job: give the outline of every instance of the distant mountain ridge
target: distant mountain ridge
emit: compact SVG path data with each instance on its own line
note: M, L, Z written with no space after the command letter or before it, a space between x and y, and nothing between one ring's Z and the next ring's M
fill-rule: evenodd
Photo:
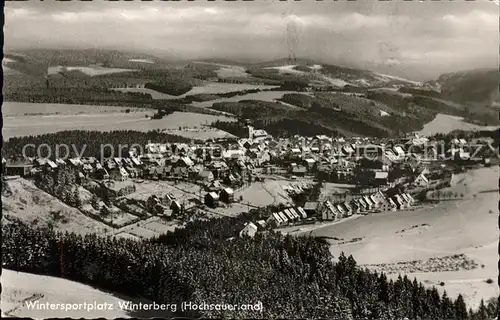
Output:
M499 103L499 70L493 68L489 69L483 68L481 69L477 69L453 72L444 74L440 76L434 81L429 82L428 84L435 87L446 98L459 103L465 103L489 105L494 105Z

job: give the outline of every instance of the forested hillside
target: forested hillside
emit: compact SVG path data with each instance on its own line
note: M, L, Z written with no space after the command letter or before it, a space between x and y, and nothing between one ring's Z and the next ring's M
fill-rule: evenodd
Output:
M388 280L386 276L358 268L353 258L342 255L333 262L326 243L313 238L285 236L276 233L260 234L253 238L238 238L237 233L243 225L243 217L191 222L183 229L151 241L141 241L107 238L90 235L83 237L72 234L62 234L46 229L33 229L17 221L4 222L2 250L3 267L15 270L63 277L135 296L140 296L162 303L179 303L183 301L244 304L262 302L264 311L203 311L184 314L188 316L220 318L364 319L469 319L470 315L461 295L454 301L445 294L440 296L435 288L426 290L422 284L401 276L395 281ZM493 301L483 308L484 318L476 315L474 319L487 319L497 314L497 305Z

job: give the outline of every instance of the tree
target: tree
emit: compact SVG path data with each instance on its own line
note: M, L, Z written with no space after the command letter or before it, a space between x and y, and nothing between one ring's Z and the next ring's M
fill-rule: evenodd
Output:
M480 305L477 312L477 316L476 314L478 320L485 320L490 319L488 318L496 315L491 314L491 315L489 314L487 309L484 303L484 301L485 300L481 299Z
M454 307L456 319L461 320L466 320L468 317L467 308L462 295L460 294L459 294L454 304Z
M93 194L91 199L91 203L92 207L96 210L99 210L99 198L94 194Z

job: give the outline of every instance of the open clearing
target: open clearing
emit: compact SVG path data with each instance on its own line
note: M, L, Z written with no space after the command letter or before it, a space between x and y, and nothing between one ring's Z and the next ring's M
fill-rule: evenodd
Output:
M460 292L472 307L476 307L482 298L486 300L499 294L498 286L494 283L490 284L484 282L489 278L496 280L498 256L496 250L498 241L497 218L498 193L479 193L483 191L497 188L499 167L475 169L460 175L456 185L451 188L459 192L466 192L472 196L460 201L448 201L415 211L389 212L360 217L316 229L312 233L318 236L335 237L349 241L358 237L359 241L340 243L332 240L331 252L337 258L341 252L352 255L360 265L377 264L389 264L408 261L423 260L461 254L475 261L479 267L472 270L449 271L418 273L405 273L411 278L415 277L427 285L436 285L440 291L446 290L450 296L456 297ZM393 274L389 276L397 279L397 274ZM438 286L441 281L445 286ZM416 231L414 226L420 226Z
M136 112L153 111L153 109L137 108L128 108L116 106L89 105L67 104L41 103L8 102L7 101L2 103L2 112L4 117L23 116L27 116L34 115L38 116L43 115L68 115L91 114L114 113L125 113L126 110L130 110L131 113Z
M49 194L39 189L31 181L21 178L7 182L12 192L11 196L6 197L2 195L2 208L5 220L10 216L18 218L30 225L39 226L46 226L53 223L54 229L62 231L74 232L78 234L97 233L104 233L112 230L108 226L86 216L76 209L68 206ZM53 213L59 213L62 218L57 220L53 217Z
M435 119L428 123L424 125L424 128L417 133L428 136L436 134L441 133L445 134L455 130L475 131L480 130L494 130L499 128L495 126L481 126L469 123L463 121L462 122L463 118L449 115L442 114L438 114Z
M102 75L118 73L127 72L134 72L138 70L129 69L111 68L96 66L88 66L90 67L82 66L53 66L48 68L47 72L50 76L50 74L57 74L61 72L74 71L79 71L89 76L98 76Z
M236 102L244 100L256 100L274 102L278 102L275 100L282 98L284 94L293 94L298 92L292 91L260 91L262 92L253 93L242 95L240 95L228 98L222 98L214 100L209 101L197 102L193 102L192 105L197 107L201 107L205 108L210 107L215 103L224 102ZM301 94L307 94L306 92ZM286 104L290 106L292 105Z
M107 132L115 130L133 130L146 132L151 130L160 129L179 129L179 127L185 127L175 134L181 135L185 128L200 128L218 120L225 121L234 121L234 119L222 116L218 116L193 113L176 112L161 119L157 119L153 120L146 117L154 115L154 111L138 111L129 113L105 113L70 115L27 116L11 117L4 123L3 132L3 136L7 139L11 137L41 134L52 133L65 130L93 130ZM207 139L206 132L199 130L188 133L188 137L198 139ZM219 132L214 136L219 136ZM207 131L215 131L215 129Z
M111 319L116 318L150 318L155 317L168 318L173 316L165 311L161 312L155 311L130 312L121 308L119 303L125 303L129 301L148 303L149 301L136 299L99 290L87 285L61 278L33 274L3 269L1 277L2 284L1 303L2 317L24 317L36 319L61 318L82 318L86 319L97 318ZM28 302L43 304L49 303L54 304L95 304L105 304L112 305L112 310L105 308L98 310L86 310L82 308L78 310L41 310L26 306Z
M263 85L241 84L224 83L214 82L210 82L206 81L203 85L199 86L195 86L188 92L181 95L176 96L162 93L152 90L144 88L110 88L110 90L113 90L125 92L135 92L151 94L153 99L179 99L189 95L202 94L213 94L235 92L247 90L261 89L266 89L277 88L277 86Z

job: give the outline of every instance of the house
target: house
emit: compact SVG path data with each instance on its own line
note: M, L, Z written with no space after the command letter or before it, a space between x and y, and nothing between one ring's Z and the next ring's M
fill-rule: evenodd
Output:
M394 154L399 158L404 158L405 156L405 152L401 146L394 146L393 149Z
M278 212L278 214L281 218L282 219L284 224L288 224L289 220L287 216L284 212Z
M224 182L226 185L233 186L237 183L237 180L233 174L232 173L230 174L224 178Z
M378 185L386 185L388 182L388 172L386 171L376 171L375 174L375 183Z
M281 217L278 213L272 213L268 219L267 222L269 224L273 227L278 227L284 224L284 222Z
M299 213L302 219L306 219L307 218L307 214L305 210L301 207L300 206L296 208L298 213Z
M413 182L413 184L420 187L424 187L428 186L429 182L429 181L424 174L425 173L421 173L421 174L417 176L417 177Z
M373 203L373 207L374 209L378 209L379 205L380 207L381 201L381 200L374 195L376 194L373 194L368 196L372 203Z
M258 220L256 223L256 224L258 228L258 229L263 230L267 229L267 225L268 226L265 220Z
M223 187L219 180L215 180L211 182L208 187L208 190L214 192L218 192L223 189Z
M106 180L110 178L108 171L105 168L101 167L101 168L96 170L96 178L99 179Z
M198 179L206 182L210 182L214 180L214 176L212 172L207 170L203 170L198 173Z
M248 222L242 230L240 231L239 236L242 237L246 236L253 237L254 237L258 230L257 226L253 223L252 222Z
M7 176L11 176L16 175L22 177L26 177L31 175L31 171L34 165L30 164L12 164L6 163L5 168L5 173Z
M369 208L367 203L361 198L359 198L355 200L358 207L359 212L364 212L368 211Z
M322 211L322 219L325 220L334 220L338 218L339 214L337 210L330 201L326 201L324 204L324 208Z
M390 198L386 200L385 200L379 204L379 210L383 212L388 211L396 211L397 209L397 207L393 200Z
M360 206L358 202L354 199L352 199L349 204L352 209L353 214L356 214L360 212Z
M292 174L296 176L304 176L307 172L307 167L303 166L294 166L292 169Z
M57 168L57 164L51 160L49 159L47 159L47 167L52 170L56 169Z
M353 215L354 213L354 211L352 207L349 202L346 202L342 204L345 209L346 213L347 218L348 217Z
M220 200L227 203L232 203L234 200L234 192L232 188L223 188L220 194Z
M217 193L213 192L210 192L206 194L204 200L205 205L206 205L212 208L216 208L218 205L219 200L219 196Z
M316 215L319 205L319 203L317 202L306 202L303 209L307 214L308 216L312 216Z
M380 203L384 201L385 199L385 195L381 192L383 191L379 191L371 195L372 199L378 203Z
M290 208L289 210L290 212L293 216L295 220L300 220L300 216L294 208Z
M414 205L415 203L415 199L408 193L403 194L406 195L407 198L410 205Z
M182 207L180 203L176 200L174 200L170 202L169 209L172 210L173 214L179 214L181 211Z
M370 211L374 209L374 203L370 200L368 196L363 196L362 199L367 205L367 210Z
M6 166L7 162L5 158L2 157L2 175L4 175L6 170Z
M283 211L284 213L287 217L289 221L293 221L295 220L294 216L290 211L289 209L286 209Z
M146 207L148 211L154 214L163 214L166 209L167 209L162 203L160 198L155 195L153 195L149 197L146 202Z
M313 169L314 166L316 162L315 160L311 158L308 158L304 160L306 166L309 170Z
M401 198L397 196L394 196L391 198L395 204L397 208L397 210L401 210L405 208L405 205Z
M346 211L341 204L337 204L336 206L335 204L335 207L339 213L338 218L343 218L347 216L347 212Z

